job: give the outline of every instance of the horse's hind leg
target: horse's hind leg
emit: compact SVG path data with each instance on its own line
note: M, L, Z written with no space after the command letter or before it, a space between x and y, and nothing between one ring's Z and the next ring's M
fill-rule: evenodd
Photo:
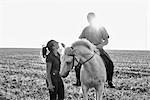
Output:
M83 100L88 100L88 88L86 86L82 84L83 97Z
M96 92L96 100L102 100L104 87L104 83L103 83L97 87Z

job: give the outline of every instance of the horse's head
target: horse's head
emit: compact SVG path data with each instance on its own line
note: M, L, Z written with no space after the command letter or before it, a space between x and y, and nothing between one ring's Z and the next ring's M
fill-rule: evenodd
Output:
M77 57L77 51L70 47L66 47L68 48L65 48L64 54L62 55L61 60L61 64L60 75L64 78L68 76L70 71L72 70L75 65L77 65L78 61L79 61Z
M80 60L81 65L82 64L84 64L84 63L91 59L91 57L92 57L94 56L88 57L84 57L87 55L93 55L93 54L96 49L96 47L91 43L87 40L84 39L80 39L82 40L77 41L72 44L72 47L69 47L65 48L65 49L64 53L61 58L61 66L60 75L63 77L67 77L72 68L78 64ZM87 58L89 59L86 59Z

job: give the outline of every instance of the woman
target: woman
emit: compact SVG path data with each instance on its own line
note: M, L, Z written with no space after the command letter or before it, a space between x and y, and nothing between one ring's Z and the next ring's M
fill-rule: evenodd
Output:
M58 42L54 40L50 40L47 44L45 48L44 46L42 49L42 54L44 58L45 56L46 60L46 69L47 77L46 81L48 89L49 89L50 99L51 100L64 100L64 85L62 80L59 74L60 68L60 63L61 65L60 58L60 54L58 53L58 49L59 47ZM49 50L49 54L47 54L48 50L47 52L47 48Z

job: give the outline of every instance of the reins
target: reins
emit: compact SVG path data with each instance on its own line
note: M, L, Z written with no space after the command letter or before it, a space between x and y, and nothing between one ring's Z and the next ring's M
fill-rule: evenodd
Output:
M84 62L81 63L82 65L89 61L94 57L95 53L91 56L91 57Z
M73 69L75 60L81 65L83 65L89 61L94 57L95 53L94 51L94 53L90 58L83 62L82 63L76 59L78 58L75 57L75 55L68 55L71 56L73 57L73 63L72 67Z

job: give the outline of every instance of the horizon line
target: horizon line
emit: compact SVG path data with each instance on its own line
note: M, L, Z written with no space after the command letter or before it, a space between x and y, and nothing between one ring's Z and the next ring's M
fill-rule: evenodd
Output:
M31 48L33 47L0 47L0 49L43 49L41 48L35 47ZM118 51L116 50L120 51L118 50L125 51L150 51L150 50L146 50L136 49L103 49L106 50L114 50Z

